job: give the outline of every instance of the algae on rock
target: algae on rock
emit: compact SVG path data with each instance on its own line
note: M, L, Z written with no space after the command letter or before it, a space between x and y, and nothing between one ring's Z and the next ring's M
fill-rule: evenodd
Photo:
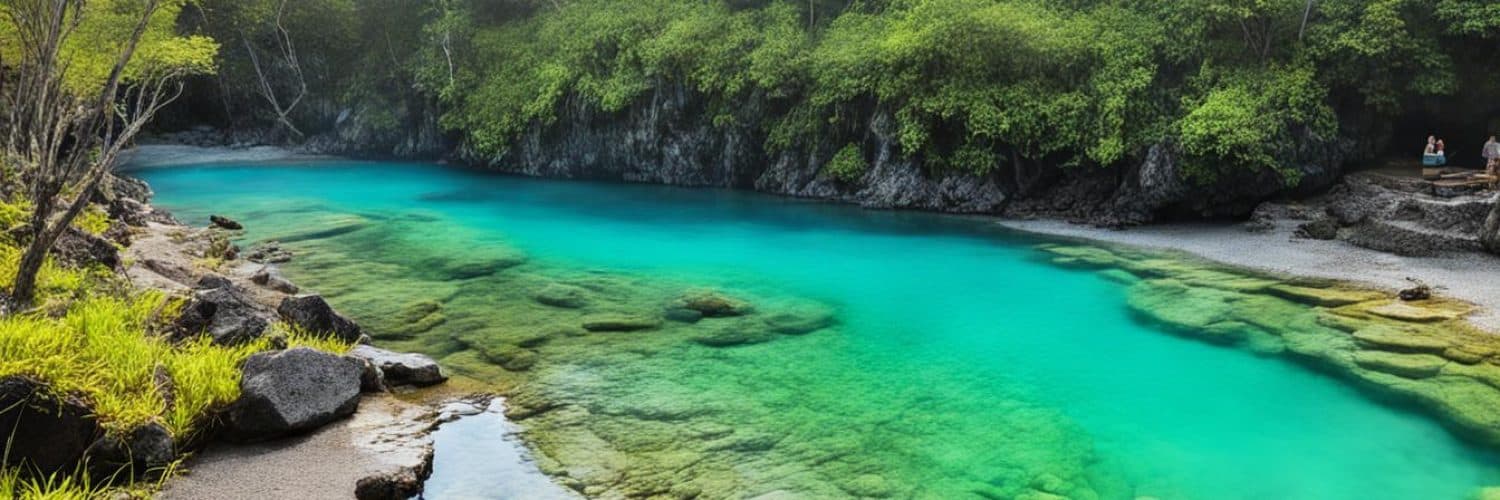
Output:
M1058 265L1099 270L1105 279L1128 284L1127 305L1138 316L1184 336L1265 353L1280 353L1348 380L1383 397L1394 396L1419 405L1459 431L1474 435L1494 446L1500 444L1500 379L1500 336L1479 330L1462 318L1474 309L1470 304L1442 298L1419 302L1400 302L1387 293L1324 282L1294 281L1219 266L1184 257L1168 260L1140 251L1073 245L1041 245ZM1128 271L1134 279L1119 276L1120 270Z

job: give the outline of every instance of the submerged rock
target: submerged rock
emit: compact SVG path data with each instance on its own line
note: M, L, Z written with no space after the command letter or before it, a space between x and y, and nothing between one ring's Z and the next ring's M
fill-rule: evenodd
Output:
M1447 361L1440 357L1426 354L1403 354L1380 351L1360 351L1353 356L1355 363L1364 368L1407 378L1418 379L1432 377L1440 372Z
M272 240L259 243L252 245L248 252L246 253L245 258L251 262L268 264L283 263L290 261L293 256L292 252L282 248L280 242Z
M353 413L358 403L361 390L362 364L351 358L326 353L308 348L295 348L286 351L261 353L251 356L244 364L241 385L242 397L227 411L226 422L235 438L245 440L263 440L308 431Z
M371 332L372 336L378 338L408 338L430 331L434 328L445 323L448 319L443 311L444 307L441 302L434 300L419 300L403 305L391 318L386 318L375 324L375 331Z
M339 314L318 294L284 298L276 310L282 318L290 324L307 332L320 335L327 335L351 343L359 341L362 334L360 327L352 321Z
M690 293L675 301L672 308L681 308L699 312L704 317L725 317L740 316L751 313L753 309L749 303L729 297L714 291L700 291Z
M429 259L418 264L419 268L425 269L437 279L442 280L465 280L488 276L525 263L525 257L518 254L506 252L499 256L469 257L444 257Z
M349 351L349 356L364 359L380 369L388 383L396 385L405 385L428 386L444 382L447 378L436 361L426 355L411 353L398 353L366 345L360 345Z
M664 310L663 314L664 318L670 321L685 323L696 323L701 320L704 316L702 312L677 305L671 305Z
M743 324L709 327L703 332L693 336L692 340L697 343L713 347L724 347L760 343L775 339L776 333L766 328L755 328L751 325Z
M1463 314L1454 311L1433 307L1420 307L1397 302L1367 309L1369 313L1388 318L1410 322L1427 323L1456 319Z
M801 335L832 326L834 322L833 312L820 308L800 308L767 315L763 320L766 326L778 333L789 335Z
M583 328L592 332L619 332L644 330L658 327L662 322L658 319L633 314L614 313L610 314L598 314L585 317L582 323Z
M539 357L535 351L514 345L502 345L494 348L487 348L479 347L482 356L490 362L496 364L509 371L523 371L528 370L534 366Z
M240 223L230 218L218 215L210 215L209 219L212 225L219 228L236 231L243 229L243 225Z
M1380 299L1385 296L1377 292L1362 290L1350 290L1338 288L1319 288L1300 286L1288 284L1279 284L1265 288L1273 295L1297 302L1312 305L1328 307L1335 307Z
M1442 353L1450 347L1449 342L1443 339L1414 331L1400 330L1385 326L1377 325L1358 330L1352 336L1363 345L1389 351L1413 353Z
M250 281L269 289L288 294L296 294L301 289L283 277L280 273L278 269L273 266L264 266L250 277Z
M542 304L554 307L576 309L588 305L587 291L579 287L555 283L549 283L532 295L533 300Z

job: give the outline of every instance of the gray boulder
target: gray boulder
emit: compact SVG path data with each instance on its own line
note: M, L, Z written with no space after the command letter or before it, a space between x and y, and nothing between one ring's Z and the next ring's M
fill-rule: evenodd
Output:
M1298 238L1320 240L1332 240L1337 238L1339 228L1337 220L1331 217L1325 217L1299 225L1294 235Z
M200 286L207 288L196 291L174 324L174 337L179 340L203 334L210 336L217 345L237 345L260 338L270 326L271 318L269 311L249 297L240 289L221 277L207 276L200 281Z
M332 307L319 295L307 295L284 298L276 310L281 317L290 324L310 333L330 336L348 342L356 342L362 337L362 331L357 324L334 311Z
M240 399L228 410L226 420L231 436L237 439L250 441L268 439L310 431L353 413L357 407L361 390L362 363L352 358L334 355L308 348L296 348L288 350L255 354L244 363Z
M250 281L269 289L288 294L295 294L299 292L300 288L283 277L278 270L273 266L264 266L250 277Z
M359 345L349 352L349 356L366 360L379 369L384 375L384 380L390 385L405 385L428 386L444 382L447 378L436 361L426 355L411 353L398 353L366 345Z
M118 476L132 478L143 478L162 470L177 458L173 436L165 427L158 423L149 423L138 427L122 435L107 434L93 443L87 451L89 470L93 478L106 478Z
M110 241L102 237L93 235L79 229L69 227L57 240L52 250L53 255L66 265L79 268L98 265L114 269L120 266L121 262L118 248Z
M0 432L5 432L2 451L7 451L6 464L45 475L61 471L72 471L84 454L86 449L102 432L96 420L92 417L93 411L83 402L71 397L62 397L52 394L44 384L21 377L0 378Z

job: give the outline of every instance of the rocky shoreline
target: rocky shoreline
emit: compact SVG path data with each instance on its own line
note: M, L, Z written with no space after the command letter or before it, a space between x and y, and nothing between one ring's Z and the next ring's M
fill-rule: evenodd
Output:
M1319 278L1368 286L1392 292L1427 283L1440 295L1461 300L1480 306L1465 319L1481 328L1500 333L1500 259L1479 251L1479 226L1500 196L1477 194L1438 198L1413 192L1414 181L1375 174L1351 176L1330 194L1301 201L1265 203L1250 221L1239 224L1182 223L1114 230L1047 220L1010 220L997 222L1003 226L1022 231L1146 249L1178 251L1231 266L1285 276Z
M130 457L137 470L158 469L184 457L189 474L167 480L163 498L237 498L289 495L314 498L404 499L419 494L432 469L433 449L431 434L445 421L455 417L438 409L456 398L474 399L445 390L420 390L448 380L438 363L423 355L398 353L374 347L359 325L336 312L318 295L305 293L280 275L275 264L291 257L272 248L256 248L244 253L229 240L243 227L233 220L215 216L208 227L190 227L149 204L152 192L145 182L118 176L102 188L95 201L106 208L113 225L105 240L79 232L64 239L56 252L67 262L103 262L124 276L136 290L159 290L186 298L181 314L165 333L179 343L204 335L216 345L230 346L270 339L271 350L250 356L244 363L240 399L224 410L201 436L188 443L175 443L169 433L134 431L114 445L120 451L112 454L86 439L74 439L91 467L111 465L110 456ZM77 411L63 411L37 420L46 428L34 434L65 437L92 433L82 402L72 402ZM330 337L332 341L355 345L345 354L289 345L284 328ZM25 458L36 448L50 455L68 455L66 442L49 439L47 443L20 444L11 451ZM17 380L6 379L2 396L46 395L45 387L12 387ZM317 482L286 479L317 476Z

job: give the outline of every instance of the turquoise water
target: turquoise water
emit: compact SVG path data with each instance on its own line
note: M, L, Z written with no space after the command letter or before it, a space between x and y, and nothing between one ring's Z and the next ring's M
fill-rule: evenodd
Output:
M1277 499L1460 499L1500 482L1500 460L1460 440L1424 415L1374 402L1356 390L1294 364L1169 335L1133 319L1121 285L1089 272L1051 266L1033 247L1039 240L999 230L981 220L923 214L880 212L735 192L513 178L420 164L323 162L319 163L189 165L136 172L157 190L156 203L199 225L213 212L246 222L249 241L361 221L333 237L361 244L358 254L319 260L336 249L308 237L286 272L363 321L380 321L375 296L402 289L396 275L352 261L400 262L413 252L449 254L525 253L529 262L514 272L562 275L585 272L627 277L649 291L659 282L720 289L774 306L785 297L818 302L835 311L838 324L809 334L725 349L666 338L678 331L613 334L593 343L552 341L537 367L525 372L481 371L576 406L580 410L521 422L539 449L598 496L651 492L652 482L692 484L707 496L788 493L794 497L881 496L920 498L1009 497ZM504 287L461 281L418 281L453 314L482 314L487 294L505 295ZM475 358L446 340L420 340L456 366ZM714 424L761 441L723 447L722 432L697 432ZM693 409L664 417L623 405ZM450 336L485 324L449 320ZM484 321L521 321L508 312ZM438 468L436 480L463 482ZM700 446L684 436L709 435Z

